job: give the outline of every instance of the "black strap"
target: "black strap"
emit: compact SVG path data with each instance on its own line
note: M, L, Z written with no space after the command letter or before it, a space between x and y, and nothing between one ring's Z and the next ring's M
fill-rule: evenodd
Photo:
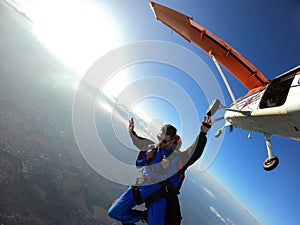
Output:
M132 187L132 192L137 205L139 205L143 203L144 202L140 193L139 187L134 185L130 186Z
M145 205L147 208L152 204L158 200L163 198L167 198L172 194L177 194L179 193L177 189L173 186L169 180L167 180L161 183L162 187L148 197L145 201Z
M166 179L168 180L159 183L161 186L161 188L156 191L152 194L144 201L142 198L139 188L140 187L136 185L132 185L132 191L136 204L139 205L145 202L146 207L150 206L153 203L162 198L166 198L170 196L172 194L177 194L179 193L177 189L172 185L169 179Z

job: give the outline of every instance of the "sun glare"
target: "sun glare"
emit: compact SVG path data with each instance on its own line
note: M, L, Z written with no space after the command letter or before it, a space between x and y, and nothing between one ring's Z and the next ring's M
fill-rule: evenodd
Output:
M35 33L38 39L54 54L72 69L81 74L85 72L91 64L95 61L102 55L114 48L118 43L117 37L119 37L117 27L113 20L112 14L111 16L108 11L103 5L92 3L91 1L83 0L47 0L43 1L39 0L29 1L26 3L30 5L30 18L32 19Z
M131 75L131 73L125 70L121 70L116 73L111 75L106 81L106 82L102 88L103 88L102 91L106 94L114 97L118 97L127 86L131 84L130 83L134 82L134 80Z

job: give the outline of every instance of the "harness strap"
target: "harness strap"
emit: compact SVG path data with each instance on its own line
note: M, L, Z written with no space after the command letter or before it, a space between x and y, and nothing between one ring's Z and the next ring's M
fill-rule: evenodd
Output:
M142 175L144 176L138 177L138 178L135 185L132 185L132 191L136 204L139 205L145 202L146 207L150 206L153 203L162 198L166 198L170 196L172 194L177 194L179 193L178 189L174 187L171 183L169 179L168 179L164 181L157 181L159 180L148 176ZM139 189L139 184L143 183L144 181L153 182L155 182L161 185L161 188L156 191L147 198L148 199L143 200Z
M140 193L139 187L134 185L130 186L132 187L132 191L136 204L139 205L143 203L144 202Z
M152 204L158 200L163 198L167 198L172 194L177 194L179 193L177 189L173 187L173 186L168 179L167 182L163 182L161 185L163 186L161 188L149 196L145 201L145 205L147 208Z
M132 188L132 192L136 203L139 205L145 202L145 200L144 202L140 193L139 186L140 185L145 182L154 183L162 183L162 181L158 179L148 176L142 174L138 177L137 178L135 184L131 186Z

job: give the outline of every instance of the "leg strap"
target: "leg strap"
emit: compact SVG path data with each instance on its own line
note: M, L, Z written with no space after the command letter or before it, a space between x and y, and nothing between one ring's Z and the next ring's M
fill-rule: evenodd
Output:
M174 194L178 194L178 190L175 188L169 183L163 183L161 188L148 197L145 201L145 205L147 208L153 203L160 199L164 198L168 198L170 195Z
M132 187L132 192L137 205L139 205L143 203L144 202L140 193L139 187L134 185L130 186Z

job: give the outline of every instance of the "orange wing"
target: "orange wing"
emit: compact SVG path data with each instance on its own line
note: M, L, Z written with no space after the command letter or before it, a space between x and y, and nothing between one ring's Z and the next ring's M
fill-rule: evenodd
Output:
M221 39L213 34L209 31L200 25L193 21L193 19L183 14L161 5L153 2L149 2L152 8L157 19L175 31L183 37L188 41L193 43L209 54L213 54L216 59L220 63L240 81L244 86L250 90L257 87L265 85L270 82L262 73L237 51Z

